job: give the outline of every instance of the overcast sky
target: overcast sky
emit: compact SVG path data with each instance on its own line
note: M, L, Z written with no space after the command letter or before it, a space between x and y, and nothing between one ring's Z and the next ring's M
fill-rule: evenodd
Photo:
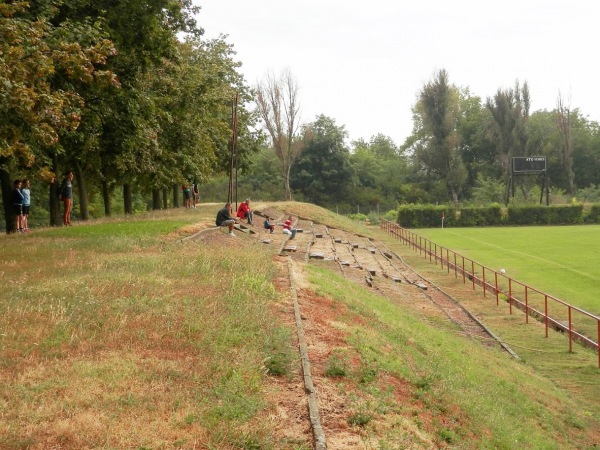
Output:
M194 0L202 9L197 18L208 39L224 34L237 52L236 58L243 64L241 71L252 87L269 72L279 73L288 67L300 85L301 122L312 122L319 113L334 118L337 125L344 125L352 140L362 138L366 140L379 133L389 136L398 144L402 144L412 131L411 109L421 88L432 79L436 70L447 69L452 84L469 88L472 94L485 99L494 95L498 88L512 88L516 80L529 83L533 111L554 108L560 91L567 105L578 109L592 120L600 121L600 0L506 0L500 3L481 0L419 0L410 2L389 0Z

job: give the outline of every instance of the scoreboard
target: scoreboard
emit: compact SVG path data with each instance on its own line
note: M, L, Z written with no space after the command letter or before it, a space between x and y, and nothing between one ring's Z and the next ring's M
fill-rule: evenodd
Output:
M513 173L533 173L546 172L546 156L532 156L530 157L512 157L512 169Z

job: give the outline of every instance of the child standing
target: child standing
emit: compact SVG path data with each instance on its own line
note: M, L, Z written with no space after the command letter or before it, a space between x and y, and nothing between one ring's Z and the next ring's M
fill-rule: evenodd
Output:
M14 183L13 195L13 199L16 217L16 228L19 233L23 232L23 201L24 197L20 190L21 186L21 180L15 180Z
M28 217L30 210L30 181L27 179L23 179L22 184L21 193L23 197L22 218L22 226L24 232L29 232L28 223Z

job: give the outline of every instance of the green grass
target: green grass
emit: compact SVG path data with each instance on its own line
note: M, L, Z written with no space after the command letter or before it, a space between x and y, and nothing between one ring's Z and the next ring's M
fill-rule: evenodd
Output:
M183 227L200 222L212 225L217 207L212 205L191 211L170 211L137 218L100 221L68 228L37 230L28 235L0 237L0 271L3 281L0 302L0 448L140 448L289 449L311 448L307 442L293 438L277 441L271 428L273 413L277 408L266 395L268 374L282 376L267 388L272 389L299 366L294 331L279 317L291 310L274 287L278 275L268 247L238 240L229 248L206 241L182 243L173 238ZM324 366L344 370L325 379L340 391L322 398L347 415L336 426L356 428L374 448L435 448L448 447L469 449L556 448L590 448L600 424L598 369L589 353L565 353L561 336L552 336L546 345L560 344L560 353L552 347L543 355L525 353L521 363L464 337L447 322L431 324L409 305L399 305L311 263L301 269L306 282L302 287L334 300L345 339ZM309 205L288 203L290 212L310 216L314 210L324 222L366 234L365 229ZM532 334L525 326L517 331Z
M600 279L600 226L596 225L577 226L461 228L429 229L418 229L415 233L488 267L494 270L505 269L507 276L545 292L593 314L600 315L600 298L597 291Z
M589 443L580 431L593 429L600 418L600 406L597 399L583 405L566 391L556 387L556 378L569 377L568 372L558 368L548 377L537 372L534 367L510 359L506 353L488 349L471 340L465 340L450 324L427 325L408 304L401 307L365 289L349 285L348 281L325 269L309 266L309 279L318 293L347 306L351 312L365 320L365 325L354 325L349 342L362 364L348 375L372 399L349 402L354 411L348 418L348 423L368 427L372 422L374 429L386 428L381 422L395 421L394 417L409 415L430 426L422 431L430 433L434 440L457 445L461 448L502 449L525 448L535 449L588 448ZM383 375L393 377L400 383L406 383L414 403L404 401L401 405L390 400L390 382L380 382ZM404 430L398 427L379 442L382 447L401 441ZM599 371L593 368L586 378L588 383L596 383Z
M203 221L213 223L214 207L202 210L165 212L140 218L97 221L66 228L37 230L26 236L9 235L0 239L0 269L4 285L0 297L0 370L3 380L0 397L0 448L13 449L40 446L71 448L189 448L199 439L209 448L265 448L273 441L267 428L254 425L251 437L244 428L264 414L267 406L262 389L266 361L277 359L279 370L285 370L291 358L290 331L281 326L272 328L277 322L272 305L278 298L272 282L276 272L264 247L238 252L195 243L182 243L168 236L183 226ZM255 257L268 263L255 265Z

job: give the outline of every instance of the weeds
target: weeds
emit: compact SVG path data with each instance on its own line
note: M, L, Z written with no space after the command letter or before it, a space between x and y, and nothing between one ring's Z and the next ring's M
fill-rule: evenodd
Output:
M346 377L349 372L349 363L347 355L344 352L337 350L330 356L327 362L326 367L324 372L325 376L334 378L337 377Z

